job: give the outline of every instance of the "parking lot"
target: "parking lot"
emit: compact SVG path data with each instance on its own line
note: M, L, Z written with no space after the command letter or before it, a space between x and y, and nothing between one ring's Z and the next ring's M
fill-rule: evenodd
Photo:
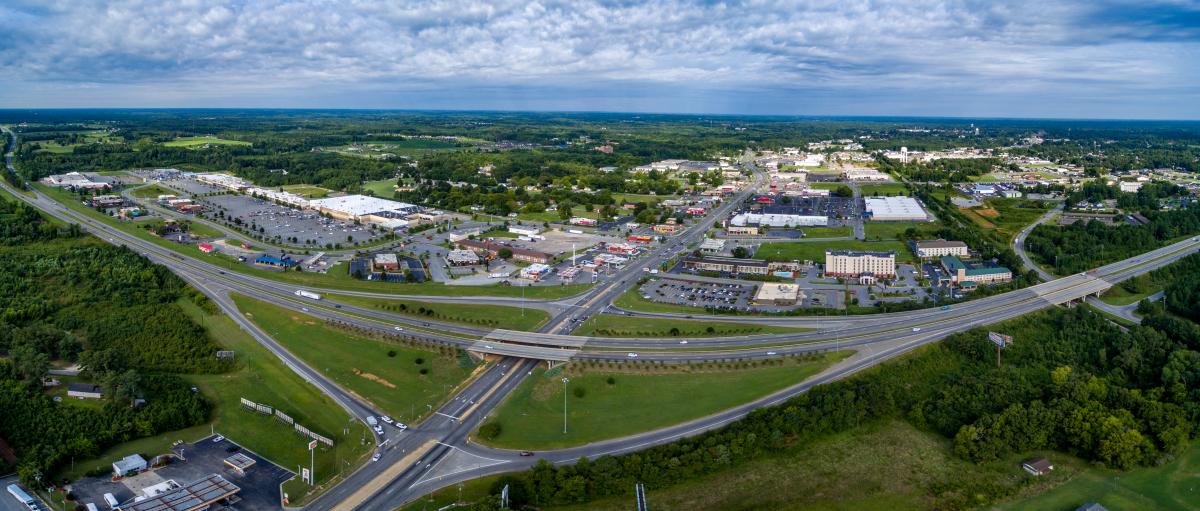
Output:
M750 302L754 296L757 286L753 284L737 284L665 279L647 281L640 289L643 298L656 302L724 310L738 310L747 311L751 309Z
M832 218L857 218L862 212L861 199L845 197L785 197L777 199L775 204L762 205L761 212L772 214L822 215Z
M261 234L269 238L300 245L323 247L331 244L364 243L383 237L384 230L373 230L363 224L356 227L353 223L321 217L316 211L301 211L244 195L220 195L200 198L196 201L208 208L208 217L220 223L218 212L223 212L226 219L240 219L245 228L262 229Z
M292 477L293 473L239 446L226 438L216 442L214 437L209 437L192 444L180 444L173 448L170 463L162 467L114 482L110 476L84 478L70 486L79 503L92 503L101 509L108 509L102 495L112 493L117 500L123 503L141 495L141 489L169 480L185 485L211 474L219 474L242 490L237 494L240 501L231 508L243 510L280 509L281 498L279 485ZM237 452L242 453L254 460L254 464L242 476L225 464L223 460ZM149 462L153 455L143 453Z

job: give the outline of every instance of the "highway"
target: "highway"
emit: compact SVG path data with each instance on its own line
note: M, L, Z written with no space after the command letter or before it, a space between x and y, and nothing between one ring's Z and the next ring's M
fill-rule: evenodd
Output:
M684 346L676 339L606 339L565 335L580 322L609 308L613 300L640 279L642 265L623 269L611 280L568 300L557 301L562 310L536 333L496 331L418 320L371 309L297 298L293 293L299 286L263 278L228 272L217 266L184 256L69 209L36 191L30 197L0 182L13 195L64 221L76 223L108 242L128 246L172 270L214 300L223 311L298 374L359 419L380 414L303 363L239 314L228 295L236 292L347 325L432 343L453 345L499 357L462 386L458 393L418 424L403 432L389 427L381 438L382 460L364 465L309 506L313 509L391 509L433 489L478 476L524 468L542 458L560 464L580 458L628 452L721 426L757 408L777 403L819 384L845 377L910 350L952 334L1098 294L1116 282L1160 267L1200 250L1196 237L1082 274L1071 275L1034 286L941 309L864 316L779 318L735 317L738 322L768 321L797 326L817 326L815 332L724 338L692 339ZM469 442L468 436L490 411L527 376L538 360L628 360L627 351L637 351L637 359L673 363L700 361L767 358L837 349L856 349L856 355L801 384L710 417L630 437L526 457L511 452L484 448ZM754 168L754 183L693 226L649 253L641 264L654 268L693 243L763 182L761 172ZM500 298L416 296L411 299L448 302L512 304L518 299ZM343 294L399 298L385 293L318 290ZM6 155L6 163L12 171L12 153ZM684 315L655 315L683 319Z

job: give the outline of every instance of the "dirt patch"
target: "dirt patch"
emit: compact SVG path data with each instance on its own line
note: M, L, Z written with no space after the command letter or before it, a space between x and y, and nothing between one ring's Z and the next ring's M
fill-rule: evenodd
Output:
M960 208L960 211L981 227L987 229L993 229L997 226L985 218L972 209Z
M390 382L385 379L371 373L364 372L357 368L353 368L352 370L357 376L393 389L397 387L396 385Z
M997 218L1000 216L1000 212L993 208L987 207L989 208L979 208L973 209L976 213L984 217L991 218Z
M535 384L532 390L531 395L532 400L536 402L543 402L555 395L562 385L561 378L540 378Z

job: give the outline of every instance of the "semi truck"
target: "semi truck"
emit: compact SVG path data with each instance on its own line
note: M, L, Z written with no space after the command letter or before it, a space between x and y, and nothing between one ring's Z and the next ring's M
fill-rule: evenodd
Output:
M321 300L321 295L309 291L303 290L297 290L294 295L298 296L308 298L315 300Z

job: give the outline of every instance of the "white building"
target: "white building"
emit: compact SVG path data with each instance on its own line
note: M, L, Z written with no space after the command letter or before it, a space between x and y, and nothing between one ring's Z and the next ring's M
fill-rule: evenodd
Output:
M803 300L804 294L796 284L774 283L762 283L755 296L755 300L758 304L782 306L790 306L795 305L798 301Z
M852 168L845 171L845 176L848 181L890 181L891 179L889 175L875 169L867 168Z
M551 267L545 264L535 263L521 269L520 274L521 278L532 280L537 280L549 274L551 269Z
M239 192L246 188L250 188L252 184L238 177L225 174L197 174L193 177L199 182L216 186Z
M934 258L951 255L953 256L968 257L969 253L968 247L964 242L958 241L947 241L943 239L938 240L922 241L916 242L916 252L918 256L923 259Z
M704 253L715 254L723 252L726 244L726 239L707 238L700 244L699 250Z
M416 205L361 195L349 195L345 196L313 200L309 201L309 207L336 218L346 220L354 220L378 225L391 229L406 227L409 223L401 218L416 212L420 208Z
M1145 182L1135 181L1119 181L1119 187L1120 191L1128 193L1134 193L1138 191L1142 186Z
M531 237L538 236L542 232L540 227L532 226L527 226L513 225L508 227L508 232L509 232L523 236Z
M824 216L797 215L787 214L771 214L743 213L734 216L730 221L730 225L738 227L749 226L788 227L811 226L823 226L828 225L828 217Z
M826 250L825 275L837 277L858 277L862 275L871 275L877 278L891 278L896 276L896 267L895 252L891 251L885 252L877 252L837 250Z
M882 221L923 221L927 219L927 214L915 198L903 196L893 197L871 197L865 199L865 209L871 216L871 220Z

